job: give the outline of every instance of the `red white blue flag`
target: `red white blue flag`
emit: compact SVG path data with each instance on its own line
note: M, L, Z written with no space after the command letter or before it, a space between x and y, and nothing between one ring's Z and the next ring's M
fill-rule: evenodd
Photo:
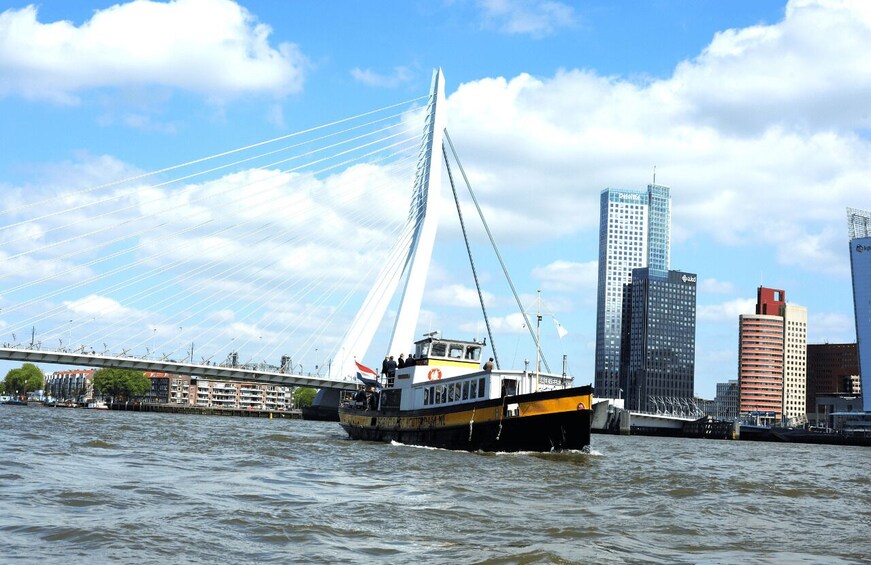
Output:
M361 364L355 360L355 362L357 369L357 378L363 382L366 386L373 386L377 388L381 388L381 385L378 381L378 374L373 370Z

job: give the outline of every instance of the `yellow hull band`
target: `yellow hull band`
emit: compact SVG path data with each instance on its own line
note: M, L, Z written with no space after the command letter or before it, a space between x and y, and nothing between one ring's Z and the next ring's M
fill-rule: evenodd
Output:
M342 421L352 426L402 430L409 429L420 430L467 425L472 421L481 423L500 420L502 404L478 409L464 409L453 412L423 416L378 416L341 414ZM592 395L587 394L557 398L519 402L519 416L503 416L504 420L579 410L579 405L583 405L583 409L590 410ZM376 425L372 426L372 418L376 419Z

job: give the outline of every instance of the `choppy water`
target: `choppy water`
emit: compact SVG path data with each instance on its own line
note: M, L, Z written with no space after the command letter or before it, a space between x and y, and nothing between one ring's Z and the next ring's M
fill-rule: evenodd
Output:
M0 561L56 563L85 562L180 563L418 563L867 563L871 555L871 448L627 437L594 436L593 454L478 454L349 441L336 423L0 406Z

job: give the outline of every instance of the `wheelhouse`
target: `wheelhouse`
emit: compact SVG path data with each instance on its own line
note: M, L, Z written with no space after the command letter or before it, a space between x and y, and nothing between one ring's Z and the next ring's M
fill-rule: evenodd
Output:
M477 367L481 360L482 350L486 344L485 342L442 339L434 335L429 335L415 343L415 351L414 356L417 364L426 365L457 365L466 367L473 366Z

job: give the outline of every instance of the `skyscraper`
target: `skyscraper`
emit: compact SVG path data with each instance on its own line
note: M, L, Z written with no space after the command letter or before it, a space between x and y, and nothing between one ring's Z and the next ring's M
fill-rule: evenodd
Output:
M620 378L622 325L629 298L624 292L624 286L630 282L633 269L647 267L664 274L668 271L670 248L670 195L668 187L649 184L646 191L636 191L609 189L602 191L600 202L600 227L595 368L595 390L597 396L615 398L621 396Z
M863 398L863 408L865 412L871 412L871 212L847 208L850 245L850 253L858 356Z
M694 382L696 300L696 274L675 271L661 272L650 267L633 270L632 281L627 287L629 297L627 315L623 324L621 387L625 394L627 408L640 411L652 411L661 399L693 400Z
M772 422L796 425L806 423L807 363L807 308L786 302L786 291L759 286L757 290L756 315L740 316L739 383L741 390L741 409L743 413L764 411L776 414L776 418L765 418ZM776 347L772 344L776 335L779 343ZM778 400L775 407L774 399L778 396ZM775 331L774 324L780 326Z
M783 420L790 425L800 425L806 423L807 373L807 309L803 306L787 303L779 308L783 318L784 330L783 398Z
M760 423L780 423L782 414L783 370L783 319L776 315L749 314L739 316L739 366L738 370L739 384L739 412L743 415L755 416Z

